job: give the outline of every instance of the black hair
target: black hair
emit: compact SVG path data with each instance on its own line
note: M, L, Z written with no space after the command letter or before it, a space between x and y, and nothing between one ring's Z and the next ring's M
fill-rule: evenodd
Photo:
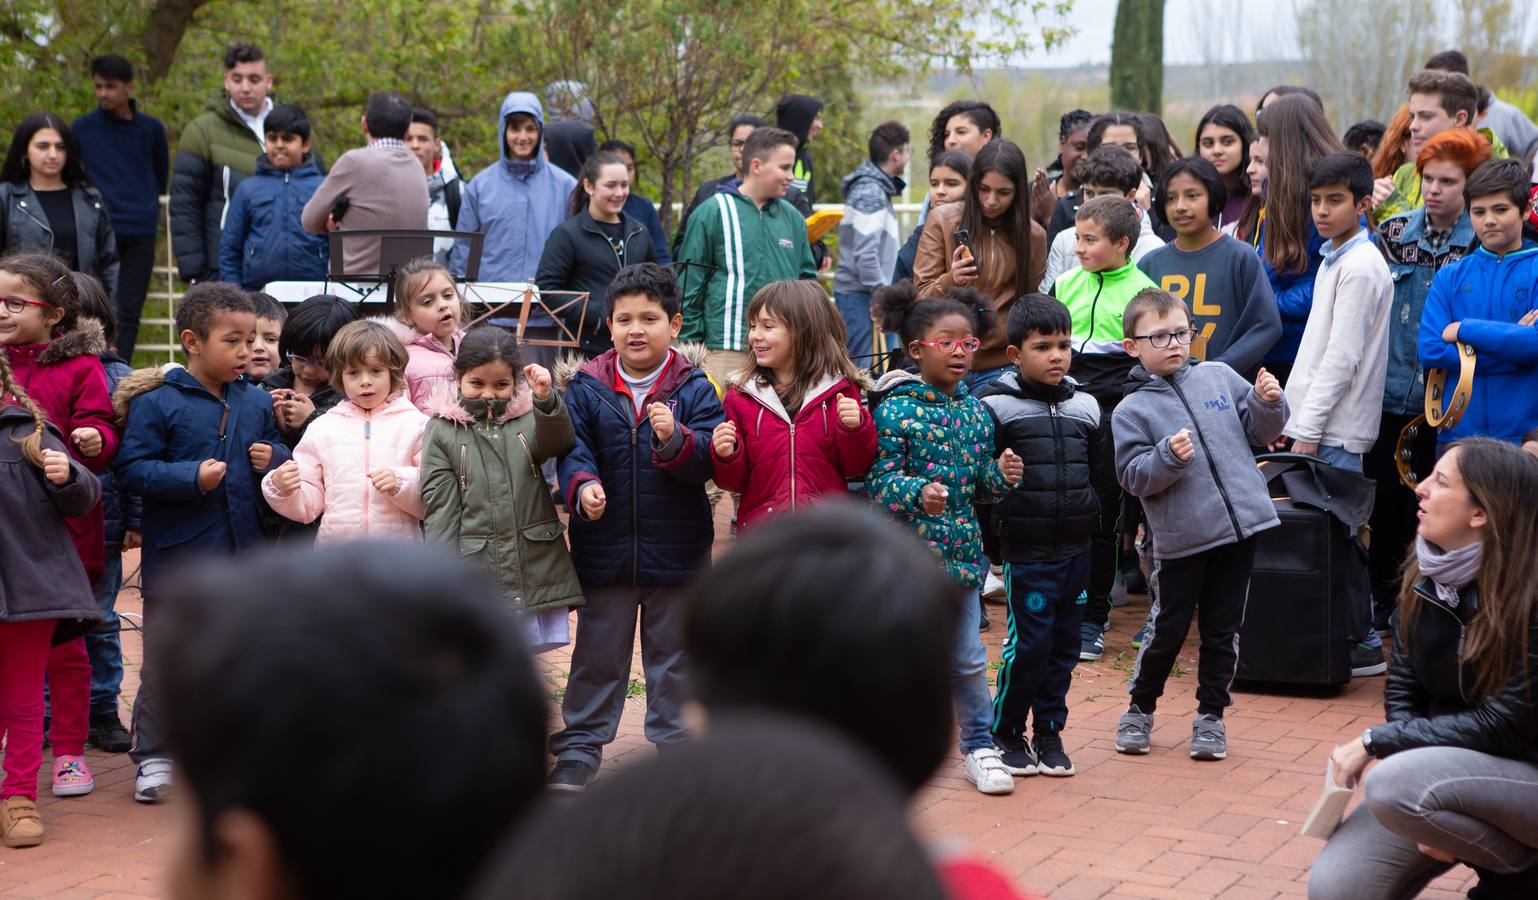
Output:
M274 320L282 324L287 320L287 312L283 305L272 296L264 291L250 291L249 295L258 318L264 318Z
M439 126L438 115L432 109L422 106L413 106L411 120L413 124L427 124L436 136Z
M70 273L76 290L77 317L93 319L99 322L103 330L103 336L110 347L115 341L117 326L117 318L114 304L101 281L94 276L76 271Z
M576 174L576 183L569 196L566 214L568 218L577 215L590 204L590 195L584 186L584 182L596 182L601 174L602 167L606 165L615 165L624 166L624 160L617 154L611 151L601 149L587 156Z
M223 314L242 313L254 313L254 307L247 293L236 285L220 282L201 282L189 288L178 303L174 318L174 328L177 335L184 331L190 331L200 339L207 339L218 318Z
M456 378L462 377L471 370L490 363L501 362L509 366L516 381L522 379L523 358L517 340L513 333L495 325L483 325L470 330L461 341L453 366Z
M598 145L597 151L601 152L618 153L622 153L630 157L632 161L636 161L637 155L634 146L624 140L616 139L610 139Z
M1011 346L1020 347L1027 341L1032 333L1043 335L1072 335L1072 322L1067 307L1060 301L1041 293L1031 293L1016 299L1011 305L1006 324L1007 340Z
M1151 113L1141 113L1137 115L1140 128L1141 161L1145 172L1152 178L1157 177L1170 163L1184 155L1173 138L1162 118Z
M773 520L747 534L696 581L688 596L685 640L692 692L713 716L744 709L766 709L807 717L840 729L880 757L910 793L923 786L945 758L952 730L950 645L964 594L915 535L868 509L850 504L828 504L802 514ZM903 721L903 740L892 741L892 722ZM837 641L807 641L807 635L840 635ZM954 301L926 300L922 304L945 305Z
M412 120L412 106L401 94L394 92L379 92L370 95L364 115L365 125L371 137L377 139L404 139Z
M742 167L744 172L749 171L751 160L767 161L774 150L781 146L788 146L794 149L799 146L796 136L792 132L772 126L757 127L749 136L741 153Z
M228 71L240 64L265 61L266 57L262 48L258 45L250 43L236 43L227 49L224 56L224 70Z
M439 546L361 542L329 547L271 551L185 570L169 589L148 649L160 674L166 742L194 801L206 860L219 855L215 826L225 813L246 810L271 830L283 878L297 897L462 897L502 833L536 802L544 784L546 699L513 611L491 579ZM390 859L390 865L338 866L339 859ZM405 821L455 824L451 827L401 827Z
M1215 219L1220 215L1228 200L1227 186L1219 172L1210 161L1197 154L1174 161L1160 176L1153 199L1152 213L1159 222L1168 225L1166 208L1170 198L1169 184L1177 175L1185 174L1202 183L1208 195L1207 208L1209 217Z
M768 121L758 115L746 114L735 117L729 124L727 130L727 137L730 138L730 135L738 129L745 126L750 126L754 129L769 126Z
M1465 183L1464 194L1466 204L1471 204L1476 198L1493 194L1505 194L1518 208L1526 209L1530 201L1531 184L1528 170L1519 159L1489 159L1472 172Z
M1095 115L1084 109L1074 109L1065 113L1060 117L1059 126L1059 141L1066 141L1072 132L1092 122Z
M293 105L284 104L275 106L268 114L263 124L264 134L292 134L306 141L310 139L312 131L311 121L303 110Z
M1113 186L1124 195L1131 194L1141 185L1142 173L1139 161L1119 147L1101 145L1089 153L1076 169L1080 185Z
M472 898L479 900L589 900L614 896L634 900L778 900L815 897L938 900L945 896L929 854L911 832L901 794L868 753L825 726L790 717L756 713L712 720L707 733L608 778L600 787L567 803L551 804L508 837Z
M1124 196L1104 195L1085 201L1076 213L1075 222L1094 221L1105 233L1106 237L1113 245L1124 238L1127 242L1127 253L1129 258L1138 241L1142 226L1141 216L1135 203Z
M1092 121L1087 137L1086 150L1091 153L1103 143L1105 130L1113 126L1124 126L1133 128L1138 140L1140 153L1133 155L1141 167L1143 163L1141 152L1146 143L1145 126L1136 114L1127 112L1111 112L1096 116Z
M1233 131L1239 138L1241 154L1239 164L1235 170L1232 182L1225 179L1225 184L1236 189L1241 187L1247 192L1250 187L1247 171L1250 161L1250 146L1256 139L1256 132L1248 117L1241 109L1231 104L1219 104L1212 107L1203 115L1196 129L1193 153L1199 155L1202 132L1210 124Z
M958 173L964 181L969 178L972 164L972 156L964 151L958 150L947 150L942 152L937 156L931 157L929 169L931 173L937 167L947 167Z
M885 163L893 152L910 143L910 131L902 124L893 119L879 124L871 133L868 140L868 153L870 161L878 165Z
M66 185L72 187L90 182L86 176L79 147L68 125L62 117L52 112L38 112L26 117L15 130L4 163L0 167L0 182L15 184L27 183L30 166L28 158L28 146L37 133L44 129L54 129L60 136L65 148L65 163L60 175Z
M972 323L975 336L985 340L997 327L997 315L984 295L972 288L952 287L943 297L919 298L917 288L908 280L876 289L873 296L873 301L882 314L882 331L898 333L904 346L915 340L922 340L924 334L934 322L947 315L960 314Z
M951 119L957 116L964 116L981 131L991 131L995 140L1002 136L1002 128L999 115L991 105L981 100L957 100L945 106L932 121L929 133L929 155L931 160L945 150L946 127Z
M132 63L124 57L113 54L107 54L93 58L90 65L91 75L105 79L131 84L134 80L134 71Z
M1342 136L1342 143L1349 149L1360 151L1365 147L1369 154L1375 152L1386 132L1386 127L1383 123L1373 120L1365 120L1351 125Z
M1461 51L1455 49L1439 52L1426 61L1422 69L1447 71L1469 76L1471 72L1469 60Z
M680 288L676 277L671 267L649 262L625 266L618 271L606 290L608 318L612 319L615 297L643 295L660 305L670 320L680 312Z
M1279 98L1291 95L1303 95L1311 100L1320 112L1324 112L1324 104L1321 96L1311 88L1293 85L1281 85L1271 88L1263 93L1257 103L1255 115L1257 122L1263 113L1265 99L1270 95Z
M301 302L287 317L280 338L279 351L285 366L290 354L308 357L318 354L323 356L331 341L344 325L361 318L356 304L332 295L315 295Z
M1372 193L1374 180L1370 162L1357 151L1337 151L1327 155L1318 162L1309 176L1309 189L1314 190L1339 185L1346 185L1352 193L1353 201L1358 202Z

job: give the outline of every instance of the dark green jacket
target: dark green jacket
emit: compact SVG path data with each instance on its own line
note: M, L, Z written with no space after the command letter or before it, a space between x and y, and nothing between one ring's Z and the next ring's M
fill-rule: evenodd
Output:
M564 531L539 465L571 450L575 442L572 422L560 394L554 390L546 400L533 404L525 386L512 401L464 400L440 392L429 402L432 419L426 428L421 459L421 485L427 513L425 523L427 538L456 545L462 557L478 559L486 564L514 605L524 611L583 605L582 591L563 536Z

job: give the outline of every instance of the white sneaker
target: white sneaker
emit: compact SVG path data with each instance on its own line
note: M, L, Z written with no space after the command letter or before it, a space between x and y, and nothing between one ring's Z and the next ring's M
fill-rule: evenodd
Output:
M983 598L990 600L1003 600L1007 595L1007 586L1002 578L990 571L986 577L982 593Z
M981 793L992 795L1010 794L1014 789L1014 781L1002 758L1000 751L991 746L973 751L966 756L964 762L964 770L967 778L972 781Z
M142 803L157 803L166 801L170 798L172 787L172 764L169 759L159 758L151 758L138 765L135 782L134 799Z

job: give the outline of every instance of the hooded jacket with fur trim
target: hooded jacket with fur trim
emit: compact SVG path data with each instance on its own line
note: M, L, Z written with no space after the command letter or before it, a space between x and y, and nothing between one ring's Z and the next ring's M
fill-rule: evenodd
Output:
M427 538L457 547L461 556L484 564L516 608L526 612L582 605L582 592L563 535L565 530L540 470L541 463L570 451L574 442L571 418L558 391L552 390L544 400L534 401L526 383L520 379L518 393L510 400L459 399L448 385L439 387L430 398L432 419L427 425L421 456L421 483Z
M101 324L93 319L81 318L73 329L44 344L5 345L5 349L16 381L60 430L70 455L94 474L106 473L118 451L120 433L114 418L107 376L99 356L108 349ZM71 538L90 581L99 579L105 570L105 535L103 511L99 505L67 520ZM72 437L76 428L94 428L102 435L102 448L96 456L84 457Z
M824 495L847 496L847 480L866 476L876 455L876 431L869 411L862 406L859 426L847 429L840 420L837 407L841 396L860 400L860 388L847 379L829 375L807 391L802 406L791 416L773 388L751 380L729 387L725 400L726 418L737 426L737 449L730 457L722 457L712 448L716 483L726 490L742 492L738 516L739 531L766 517L796 511L800 506L819 502Z
M269 471L262 479L262 494L272 509L295 522L308 523L322 518L316 536L316 546L350 540L375 539L413 542L422 540L421 520L424 515L419 476L422 439L428 418L400 391L381 406L367 410L346 399L312 422L294 451L293 460L300 468L301 484L293 493L283 494L275 483L276 470ZM400 489L392 496L381 492L372 483L370 474L384 468L392 469Z
M712 430L724 420L723 408L703 367L705 348L696 344L673 348L642 409L657 401L668 405L677 424L670 441L658 443L648 415L637 416L629 391L617 374L617 351L612 349L592 360L566 359L556 366L556 383L563 388L575 431L575 446L560 462L560 478L570 515L572 555L582 584L589 588L619 586L646 587L684 585L709 559L714 536L711 512L704 485L713 475L710 446ZM600 483L607 499L604 513L596 520L587 519L581 511L580 494L587 484Z
M392 316L386 316L373 319L389 328L407 349L408 359L405 374L410 401L421 411L430 415L434 414L431 396L440 389L446 389L452 397L456 379L453 366L460 343L466 332L457 329L452 338L450 347L446 347L433 336L422 332Z

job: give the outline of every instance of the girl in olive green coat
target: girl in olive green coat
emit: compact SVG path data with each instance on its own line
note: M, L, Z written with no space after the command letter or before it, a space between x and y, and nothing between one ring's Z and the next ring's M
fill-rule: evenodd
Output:
M499 328L488 326L474 330L462 340L454 366L458 389L440 388L428 401L433 418L426 428L421 457L421 486L426 509L425 527L428 538L457 546L462 557L478 559L489 568L515 606L523 612L531 647L538 652L568 643L568 608L582 605L582 593L550 492L539 469L543 462L568 452L574 445L573 425L560 394L553 390L550 373L538 365L523 366L514 336Z

